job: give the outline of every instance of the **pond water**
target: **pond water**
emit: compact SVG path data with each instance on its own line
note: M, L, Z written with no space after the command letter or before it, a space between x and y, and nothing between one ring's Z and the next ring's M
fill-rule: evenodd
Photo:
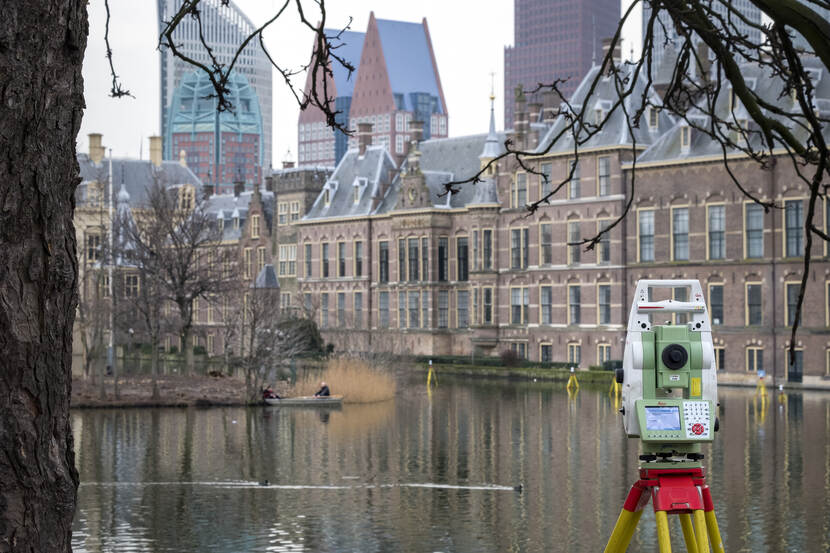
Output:
M581 389L573 400L559 384L455 379L446 377L429 397L422 383L401 386L396 401L324 411L298 408L247 408L94 410L72 412L80 484L73 538L75 552L255 552L278 551L345 552L601 552L630 486L637 477L638 442L625 438L615 404L605 391ZM750 390L721 388L720 431L713 446L703 450L726 552L830 552L830 394L796 393L763 404ZM654 518L649 505L628 551L657 551ZM677 517L671 517L674 551L684 551Z

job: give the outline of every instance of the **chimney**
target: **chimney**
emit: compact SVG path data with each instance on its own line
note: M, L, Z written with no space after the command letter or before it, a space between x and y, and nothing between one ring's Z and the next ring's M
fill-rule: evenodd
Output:
M238 181L234 181L234 195L235 197L239 197L244 190L245 186L245 185L244 181L236 180Z
M546 124L553 124L555 118L557 94L552 90L547 90L542 93L543 105L543 122Z
M370 123L359 123L358 126L359 155L364 156L368 147L372 145L372 129L373 125Z
M273 192L273 176L266 176L265 179L265 187L266 191L271 192Z
M150 136L150 160L155 167L160 167L162 163L162 138L159 136Z
M621 65L621 41L617 41L617 43L615 46L612 59L613 59L614 65ZM602 46L602 60L604 60L611 46L613 39L611 38L603 39Z
M203 195L205 199L207 199L214 195L214 185L212 184L204 184L202 188L203 190Z
M283 161L282 163L282 167L283 169L287 169L294 168L295 166L295 162L293 161Z
M99 133L88 133L89 145L89 157L92 162L96 164L100 163L103 159L105 150L102 144L102 135Z
M182 167L187 167L187 152L183 149L181 149L179 153L179 162Z

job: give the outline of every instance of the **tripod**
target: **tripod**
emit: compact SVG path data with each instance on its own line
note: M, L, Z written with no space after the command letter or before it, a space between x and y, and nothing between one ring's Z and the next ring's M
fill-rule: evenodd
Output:
M688 553L709 553L711 544L713 553L725 553L714 511L714 507L710 491L705 482L703 467L698 466L679 468L646 468L640 467L640 478L631 488L605 549L605 553L625 553L638 523L643 509L650 499L646 491L650 493L655 513L659 549L659 553L671 553L671 546L667 514L678 514Z

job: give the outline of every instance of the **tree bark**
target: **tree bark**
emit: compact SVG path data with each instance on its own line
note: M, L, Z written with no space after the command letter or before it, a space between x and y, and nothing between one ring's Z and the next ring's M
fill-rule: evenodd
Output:
M73 222L75 189L79 181L75 145L84 106L81 68L87 37L87 17L85 0L4 0L0 20L0 245L0 451L0 552L71 552L71 527L75 508L78 477L75 467L69 412L71 380L72 329L77 301L77 258Z

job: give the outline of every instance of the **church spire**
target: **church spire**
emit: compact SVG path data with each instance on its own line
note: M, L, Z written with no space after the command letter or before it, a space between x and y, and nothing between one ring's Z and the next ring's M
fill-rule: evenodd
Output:
M482 152L479 157L483 164L498 156L501 152L499 137L496 132L495 127L494 102L495 98L493 78L494 74L491 72L491 90L490 97L491 107L490 111L489 132Z

